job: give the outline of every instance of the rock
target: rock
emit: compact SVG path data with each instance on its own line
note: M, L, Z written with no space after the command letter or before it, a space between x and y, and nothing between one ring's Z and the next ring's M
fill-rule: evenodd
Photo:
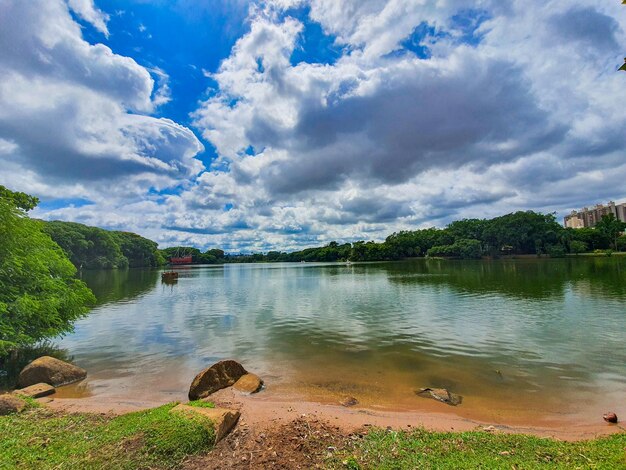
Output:
M208 419L215 434L215 444L223 438L230 432L237 422L240 416L239 412L234 410L219 408L213 408L197 407L180 404L173 408L169 413L191 416L198 415Z
M24 396L32 398L39 398L47 396L55 393L55 387L46 383L37 383L39 384L32 385L25 388L19 389L12 392L17 395Z
M618 418L616 414L612 412L611 412L604 414L603 417L604 420L610 423L616 423L618 422Z
M199 373L193 380L188 395L190 401L206 398L206 397L219 390L233 385L243 376L247 374L247 372L242 365L235 361L231 360L225 360L217 363Z
M233 386L236 390L244 393L251 394L256 393L260 391L263 385L263 380L256 375L251 373L247 373L240 378Z
M9 414L21 412L26 406L26 402L22 399L14 395L10 394L2 394L0 397L0 416L4 416Z
M445 389L422 388L418 391L414 392L419 396L427 398L431 398L451 406L456 406L462 403L463 397L459 395L454 394Z
M351 407L356 405L359 403L357 399L353 397L347 397L339 403L345 407Z
M46 383L55 387L79 381L85 378L87 374L85 370L79 367L52 357L44 356L35 360L26 366L21 372L18 379L18 386L22 388L41 383Z

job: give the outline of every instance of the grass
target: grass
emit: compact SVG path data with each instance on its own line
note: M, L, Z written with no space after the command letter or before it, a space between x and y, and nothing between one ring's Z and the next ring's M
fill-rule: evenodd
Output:
M62 414L39 407L31 407L24 413L0 417L0 469L118 469L175 468L188 456L209 450L214 439L209 422L200 416L192 418L169 414L169 410L176 404L170 404L161 407L111 418L93 414Z
M329 463L334 468L363 469L465 469L471 468L498 469L530 469L539 468L562 469L611 469L626 468L626 433L618 434L589 441L573 442L564 442L551 439L544 439L531 436L481 432L451 433L439 433L417 430L410 432L398 432L374 429L363 438L355 441L351 449L338 452Z
M194 400L196 401L191 401L185 404L188 406L203 408L215 408L215 407L214 403L200 400Z

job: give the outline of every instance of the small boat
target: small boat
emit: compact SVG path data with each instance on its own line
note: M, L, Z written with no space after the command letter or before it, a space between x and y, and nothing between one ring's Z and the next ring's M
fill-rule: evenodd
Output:
M161 278L163 282L174 281L178 280L179 273L174 271L166 271L161 274Z

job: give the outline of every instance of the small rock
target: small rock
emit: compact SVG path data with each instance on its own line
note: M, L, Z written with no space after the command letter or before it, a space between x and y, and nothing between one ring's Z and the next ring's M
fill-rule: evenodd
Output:
M618 418L616 414L614 412L611 412L604 414L603 417L604 420L610 423L616 423L618 422Z
M88 373L83 369L74 365L49 356L44 356L35 360L26 366L21 372L18 379L18 386L22 388L41 383L45 383L56 387L79 381L85 378Z
M431 398L451 406L456 406L462 404L463 397L459 395L450 392L446 389L423 388L418 391L414 392L419 396Z
M243 393L249 394L253 394L258 392L262 389L263 385L263 380L256 375L251 373L247 373L238 379L232 387Z
M248 373L241 364L233 360L226 360L219 362L200 372L193 380L188 395L190 400L196 400L204 398L221 389L229 387L233 385L243 376Z
M496 428L492 425L490 426L488 426L484 428L484 431L487 432L495 432L496 430Z
M180 404L169 411L173 414L181 414L189 416L198 415L208 418L215 432L215 443L219 442L222 439L231 431L237 422L240 416L239 412L234 410L219 408L192 407L187 405Z
M357 399L353 397L347 397L339 403L345 407L351 407L356 405L359 403Z
M0 397L0 416L4 416L9 414L21 412L26 406L26 402L22 399L14 395L10 394L2 394Z
M24 396L32 398L39 398L47 396L55 393L55 387L46 383L37 383L39 384L32 385L25 388L19 389L12 392L17 395Z

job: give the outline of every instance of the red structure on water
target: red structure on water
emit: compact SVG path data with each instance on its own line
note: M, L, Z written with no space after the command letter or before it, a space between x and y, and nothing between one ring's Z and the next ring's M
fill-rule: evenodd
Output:
M175 265L179 265L192 264L193 258L192 260L192 255L187 256L175 257L170 258L170 264Z

